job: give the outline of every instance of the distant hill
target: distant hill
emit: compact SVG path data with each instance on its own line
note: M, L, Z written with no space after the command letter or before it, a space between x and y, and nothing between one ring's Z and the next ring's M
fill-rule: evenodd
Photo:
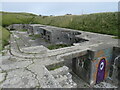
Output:
M31 20L32 22L33 17L37 16L37 15L29 13L19 13L5 12L0 12L1 15L2 13L2 24L4 27L12 24L20 24L18 23L28 24Z
M22 24L27 23L25 24L32 23L40 24L51 25L61 27L69 28L74 29L85 31L92 32L101 33L103 34L118 35L118 13L116 12L97 13L93 14L79 15L72 15L56 16L39 16L34 14L28 13L13 13L5 12L0 12L1 13L2 13L2 24L4 27L9 25L11 24L20 23L24 23Z

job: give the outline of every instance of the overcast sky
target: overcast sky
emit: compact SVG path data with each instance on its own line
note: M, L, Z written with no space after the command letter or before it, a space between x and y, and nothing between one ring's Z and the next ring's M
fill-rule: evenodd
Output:
M118 2L2 2L2 6L1 11L16 12L28 12L36 14L49 15L57 15L72 14L78 15L83 14L95 13L106 12L113 12L118 11Z
M1 2L119 2L119 0L1 0Z

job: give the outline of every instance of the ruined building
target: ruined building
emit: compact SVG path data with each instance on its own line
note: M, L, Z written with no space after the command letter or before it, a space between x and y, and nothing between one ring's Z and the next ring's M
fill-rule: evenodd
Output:
M52 50L50 50L46 48L42 48L46 46L43 46L43 45L35 50L39 50L39 53L36 52L34 53L35 58L41 58L42 62L44 62L43 66L40 66L44 68L43 72L41 71L39 72L43 73L43 77L41 74L41 78L43 78L41 86L42 88L49 87L53 88L56 87L74 87L74 88L79 86L79 83L75 82L73 78L71 77L75 75L83 80L91 86L93 86L102 82L106 80L114 84L114 85L118 85L119 83L118 73L120 72L120 48L117 42L119 42L111 37L113 36L94 33L87 32L62 28L37 24L28 24L30 25L24 24L19 24L20 28L14 24L10 27L16 29L21 29L21 27L22 27L28 30L27 31L28 36L31 35L40 35L40 39L41 38L48 42L56 45L59 44L64 44L71 45L73 46ZM32 47L33 48L36 46L30 47L26 47L24 46L25 49L21 49L24 47L20 47L19 49L23 50L22 52L28 53L33 53ZM54 63L52 59L51 59L46 62L43 59L47 57L55 57ZM37 72L38 74L37 70L31 69L33 72ZM30 55L26 56L25 57L30 58ZM38 66L32 65L35 67L39 67L39 64ZM26 49L29 51L24 51ZM30 51L31 48L31 52Z

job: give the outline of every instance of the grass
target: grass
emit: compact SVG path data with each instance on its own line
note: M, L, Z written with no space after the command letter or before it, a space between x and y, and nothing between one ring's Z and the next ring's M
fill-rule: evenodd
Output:
M120 39L120 37L118 36L116 36L111 38L115 39Z
M98 13L93 14L79 15L71 15L55 16L40 16L28 13L15 13L5 12L0 12L1 13L2 13L2 23L4 27L9 25L12 24L16 24L14 23L18 24L19 23L26 24L30 23L35 24L33 23L39 24L50 25L55 26L68 28L73 29L85 31L98 33L105 34L113 35L117 36L118 34L118 25L119 27L118 18L118 12L114 12Z
M61 27L63 27L73 29L85 31L99 33L103 34L116 35L117 37L118 33L118 13L116 12L107 12L105 13L90 14L86 15L72 15L56 16L48 17L44 18L40 17L39 18L35 18L34 23L36 22L41 24L50 25Z
M40 34L35 34L34 37L36 38L40 38Z
M37 38L33 37L32 36L32 40L35 40Z
M4 46L9 44L9 43L8 40L9 42L10 32L9 31L1 26L0 27L0 52L4 47Z
M49 69L50 70L54 70L59 68L63 66L56 65L58 66L55 66Z
M18 23L24 24L28 24L32 21L35 16L38 16L30 13L17 13L5 12L0 12L0 15L2 13L2 21L1 19L2 23L2 24L4 27L12 24L20 24Z
M27 29L22 29L19 31L23 32L27 32Z
M33 35L29 35L29 37L33 37Z
M71 45L62 44L59 44L55 45L49 45L47 48L51 50L61 48L70 46Z

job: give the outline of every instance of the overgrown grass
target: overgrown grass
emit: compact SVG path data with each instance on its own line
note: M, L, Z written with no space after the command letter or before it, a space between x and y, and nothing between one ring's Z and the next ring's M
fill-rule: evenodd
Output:
M38 16L33 14L27 13L15 13L5 12L0 12L0 15L2 13L2 21L1 19L2 23L2 24L4 27L12 24L21 24L19 23L24 24L28 24L33 20L35 16Z
M55 66L51 68L50 69L50 70L54 70L59 68L63 66L56 65L58 66Z
M58 44L56 45L49 45L47 48L51 50L61 48L65 47L69 47L71 45L62 44Z
M33 14L25 13L12 13L2 12L3 16L2 14L3 19L2 20L3 22L3 26L6 26L11 24L24 23L22 24L27 23L25 24L32 23L40 24L51 25L61 27L69 28L79 30L85 31L98 33L105 34L113 35L117 36L118 34L118 12L112 12L100 13L84 15L72 15L56 16L38 16Z
M27 29L22 29L19 31L23 32L27 32Z
M41 37L40 34L35 34L34 37L36 38L40 38Z
M114 36L116 37L111 37L115 39L120 39L120 37L118 36Z
M4 47L4 46L9 44L9 43L8 40L9 42L10 32L9 31L1 26L0 27L0 52Z

